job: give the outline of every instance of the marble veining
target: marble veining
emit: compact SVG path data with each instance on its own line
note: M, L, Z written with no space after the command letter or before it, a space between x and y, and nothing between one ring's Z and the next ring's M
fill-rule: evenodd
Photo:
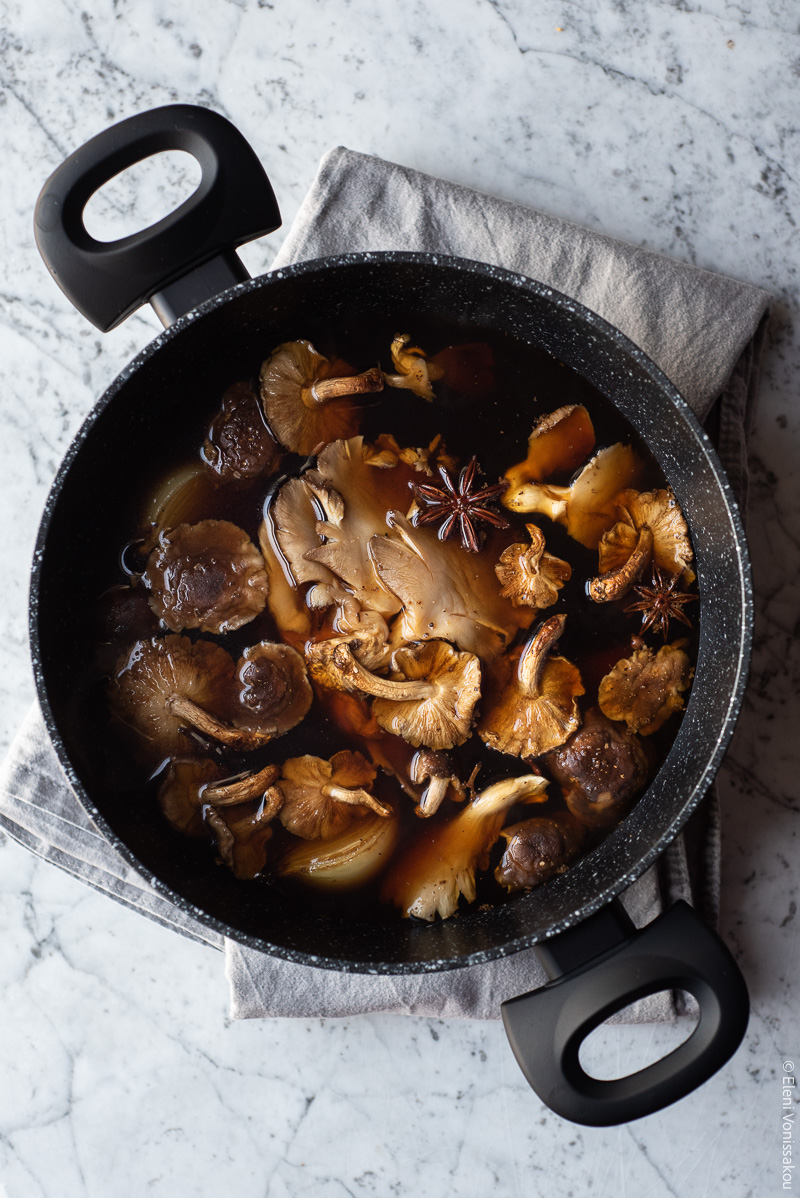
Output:
M784 1060L800 1056L797 1016L797 872L800 505L797 304L798 77L800 20L789 0L731 5L724 0L542 0L454 0L397 7L373 0L175 0L170 4L6 0L0 8L0 134L3 146L0 312L0 471L3 670L0 674L0 745L5 748L33 695L26 635L27 578L40 511L60 458L97 396L161 326L148 309L105 337L86 324L49 279L34 248L31 214L41 184L65 153L112 121L154 105L179 101L207 104L234 120L265 162L288 227L326 149L339 143L534 206L693 263L760 284L777 297L751 446L750 542L756 588L755 658L743 714L720 777L723 809L722 933L742 964L754 999L749 1035L733 1062L700 1091L669 1110L621 1129L595 1130L569 1126L543 1108L521 1078L498 1025L373 1016L337 1021L228 1023L221 957L115 905L5 840L0 845L0 1187L2 1198L235 1194L243 1198L358 1195L615 1195L749 1198L780 1191L780 1079ZM165 171L138 172L135 187L116 186L97 218L108 223L165 210L187 193L178 162ZM685 1027L605 1027L591 1046L594 1066L625 1071L677 1043ZM241 253L252 274L266 270L283 239L281 230Z

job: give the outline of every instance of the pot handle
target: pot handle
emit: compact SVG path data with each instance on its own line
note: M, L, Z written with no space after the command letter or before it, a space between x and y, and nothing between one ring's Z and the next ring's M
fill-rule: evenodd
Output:
M619 900L615 901L575 927L534 948L551 979L541 988L504 1002L501 1009L506 1032L517 1060L531 1087L554 1112L574 1122L594 1126L618 1125L648 1115L682 1098L709 1079L735 1052L744 1036L750 1011L746 984L728 948L687 903L679 901L649 924L637 931ZM585 1073L578 1059L582 1040L611 1015L637 999L673 987L691 992L701 1009L698 1025L683 1044L650 1066L620 1079L599 1080Z
M97 135L67 158L46 181L35 208L35 234L39 251L56 282L79 311L102 331L109 331L150 299L165 325L214 294L250 277L233 249L239 245L276 230L281 222L277 202L263 166L243 136L225 117L200 106L178 104L160 107L128 118ZM87 201L100 187L123 170L161 151L182 150L191 153L201 167L201 180L195 192L172 213L143 231L111 242L100 242L88 234L82 217Z

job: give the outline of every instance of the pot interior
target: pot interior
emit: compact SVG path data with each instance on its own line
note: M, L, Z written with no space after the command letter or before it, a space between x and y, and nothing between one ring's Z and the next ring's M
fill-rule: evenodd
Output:
M396 973L453 968L513 952L585 917L636 878L677 833L711 781L731 734L745 682L751 619L749 577L741 528L726 481L708 441L672 386L642 353L598 317L540 284L479 264L412 254L357 255L292 268L255 280L205 304L152 343L112 385L75 440L47 503L35 565L32 598L32 635L35 671L45 714L59 754L81 801L127 859L169 897L221 932L283 957L337 969ZM93 604L114 571L121 527L135 523L142 479L150 472L154 447L198 412L209 412L229 383L255 374L267 351L280 342L301 337L324 340L325 329L386 321L404 327L412 317L421 326L445 318L450 325L496 330L546 352L577 375L570 396L588 386L608 397L646 442L674 490L691 529L700 593L700 640L696 674L687 708L668 758L631 814L602 844L546 885L490 910L475 910L429 925L300 918L289 900L267 887L238 881L207 850L171 832L137 801L137 786L109 785L103 747L82 737L80 711L91 653ZM502 447L502 420L494 413L482 426L483 443ZM538 414L575 398L558 398L531 412L530 425ZM523 456L524 442L505 450L509 462Z

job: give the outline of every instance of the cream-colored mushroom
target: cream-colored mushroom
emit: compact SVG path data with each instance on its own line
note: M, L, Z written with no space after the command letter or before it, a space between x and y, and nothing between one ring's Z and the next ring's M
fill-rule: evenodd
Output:
M143 579L150 591L150 604L156 615L174 632L192 628L212 633L226 633L237 629L255 618L265 608L269 585L262 556L243 530L231 522L222 520L204 520L197 524L181 524L168 533L162 533L148 560Z
M435 750L451 748L464 742L469 735L474 710L480 695L481 662L474 655L456 651L447 642L431 641L396 651L393 661L396 672L395 679L385 679L364 669L346 644L337 647L333 655L333 662L352 688L374 696L373 714L382 727L417 747L424 745Z
M530 482L543 482L557 474L569 476L582 464L591 453L595 445L595 435L591 419L587 410L583 405L566 405L542 416L534 426L529 438L527 458L505 472L512 491Z
M561 744L579 727L581 722L577 699L584 692L579 669L565 658L550 656L551 649L564 630L566 616L562 614L547 619L517 655L513 655L509 663L511 676L505 674L500 685L495 684L484 698L483 713L477 727L478 733L485 743L498 751L527 758L536 757Z
M608 538L607 544L622 547L622 542L628 538L615 531L625 529L635 538L630 554L625 560L602 573L590 581L587 588L589 596L596 602L607 602L622 598L640 577L644 569L652 557L653 545L653 533L647 525L643 525L638 533L623 524L617 524L600 541L600 551L601 563L609 559L602 554L603 539Z
M345 750L334 754L330 761L310 755L290 759L285 762L280 773L279 786L286 798L279 817L289 832L306 840L333 838L364 817L367 809L384 818L392 814L391 809L380 802L367 788L374 784L376 768L359 753Z
M625 721L629 730L645 737L657 731L673 713L682 709L685 704L681 694L689 687L693 673L688 655L679 646L664 644L655 655L647 645L638 649L629 657L618 661L614 667L600 682L598 693L598 705L605 716L612 720Z
M430 383L441 377L443 371L441 367L427 359L427 356L421 348L410 345L410 334L398 334L393 339L390 349L393 365L397 373L392 375L384 374L385 381L391 387L409 389L422 398L432 401L436 398Z
M399 835L399 820L392 811L387 817L369 814L331 840L301 841L287 849L277 863L276 872L278 876L294 879L317 889L334 891L351 889L365 884L384 868L394 851Z
M565 526L570 536L589 549L596 548L602 536L617 520L616 497L621 490L635 486L643 476L644 464L632 446L617 443L599 451L568 487L532 482L509 487L502 497L503 506L517 513L540 513Z
M695 576L689 565L694 556L685 519L673 491L668 488L643 493L632 489L623 490L615 499L620 521L638 532L645 527L650 529L653 537L652 558L656 566L672 574L682 574L682 582L687 585L693 581Z
M502 586L501 595L510 599L515 606L525 605L540 610L556 603L560 591L572 573L570 564L546 552L544 535L536 524L525 524L532 544L514 543L504 550L494 570Z
M333 654L339 644L348 644L357 660L368 670L382 670L389 664L391 653L388 643L389 630L385 620L379 613L365 610L352 598L348 598L338 608L331 625L331 635L323 638L309 640L305 647L305 654L311 676L321 685L338 689L349 688L349 684L333 663Z
M415 810L417 815L426 818L436 813L445 797L461 802L466 797L466 791L460 780L450 757L445 752L423 749L415 754L411 764L410 776L412 781L417 784L429 781Z
M382 899L398 907L404 916L431 921L437 914L444 919L454 914L461 894L469 902L474 901L476 870L487 867L489 851L499 836L508 812L515 804L546 801L547 779L529 774L496 783L477 796L448 821L429 825L430 832L416 840L391 869L382 888Z
M384 385L383 373L376 367L357 375L331 376L336 367L314 349L309 341L301 340L280 344L261 368L260 379L261 398L268 423L280 443L293 452L306 455L337 439L352 436L358 429L359 412L350 397L382 390Z

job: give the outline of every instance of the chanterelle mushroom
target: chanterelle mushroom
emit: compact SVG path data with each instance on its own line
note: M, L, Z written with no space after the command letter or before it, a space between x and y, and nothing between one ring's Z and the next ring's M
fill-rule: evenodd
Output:
M534 426L528 441L528 451L526 459L505 472L512 491L530 482L544 482L555 474L571 475L587 458L595 447L595 434L589 413L583 405L567 405L541 417Z
M367 788L371 786L376 776L375 767L358 752L346 750L334 754L329 761L310 755L290 759L283 764L279 785L285 799L279 817L288 831L304 839L331 839L365 816L367 808L383 818L391 815L391 810L376 799Z
M443 919L453 914L461 894L468 901L475 900L475 871L488 865L488 852L499 836L507 812L517 803L545 801L548 781L541 777L530 774L496 783L477 796L452 818L444 823L433 822L429 832L421 838L417 837L414 844L391 869L382 889L382 898L400 908L404 916L432 921L438 913Z
M636 650L630 657L618 661L614 667L601 681L598 693L598 701L601 711L611 720L625 721L629 730L644 736L651 735L663 725L672 713L683 709L684 701L680 694L689 687L693 672L689 658L682 649L674 645L663 645L655 655L647 646Z
M336 647L332 661L353 688L374 696L373 714L382 727L417 747L424 745L435 750L451 748L464 742L469 735L474 709L480 696L480 662L474 655L456 651L447 642L431 641L398 650L394 653L395 679L391 680L380 677L364 669L346 644Z
M268 846L273 834L271 823L280 810L283 802L283 795L278 787L270 786L259 800L229 807L211 806L206 811L206 822L214 834L221 859L233 872L237 878L252 879L259 875L266 866Z
M539 885L564 869L579 853L585 838L584 828L572 814L560 812L550 816L533 817L503 830L500 834L508 843L494 877L509 893Z
M635 486L643 472L643 462L631 446L617 443L599 451L568 487L535 482L509 486L501 501L506 508L519 513L540 513L565 526L570 536L589 549L596 548L602 536L617 520L615 498L622 489Z
M314 452L322 444L353 435L358 428L358 412L350 396L383 390L384 382L382 371L376 367L358 375L331 377L335 367L306 340L280 344L261 368L260 379L261 397L267 419L278 440L289 450L304 455Z
M550 656L550 651L563 632L566 615L552 616L543 623L518 655L511 654L512 669L516 661L516 668L506 684L484 698L484 711L477 728L478 733L489 746L501 752L524 757L536 757L561 744L578 728L581 721L576 697L584 693L579 669L565 658Z
M569 809L583 824L593 827L609 827L619 822L646 784L649 771L647 755L639 738L605 717L597 708L592 708L585 714L583 726L561 746L548 755L546 765L556 780L562 784Z
M515 606L525 605L541 610L557 602L559 591L570 578L572 572L570 564L545 551L545 539L539 527L534 524L525 524L532 544L517 543L510 545L503 552L494 570L502 586L501 595L510 599Z
M429 817L438 810L444 798L448 795L460 802L465 798L465 791L449 755L443 752L423 748L414 757L411 764L410 776L412 781L418 784L428 780L428 785L422 795L415 813L422 817Z
M242 530L230 521L204 520L197 524L183 524L162 535L151 554L143 578L150 591L150 603L155 613L174 632L195 628L212 633L230 632L253 620L265 607L269 585L261 554Z
M171 635L162 640L139 640L119 663L110 683L110 706L116 719L136 733L149 758L155 760L185 753L190 743L182 730L195 722L174 709L175 700L182 700L187 711L205 713L226 711L233 680L234 664L229 654L213 643L201 640L193 643L186 637Z
M399 334L394 337L390 349L393 364L397 373L393 375L384 374L385 381L391 387L409 389L422 398L433 401L435 397L430 381L440 378L443 373L442 367L428 360L423 350L409 344L411 339L410 334Z
M237 664L238 700L234 720L238 727L272 736L284 733L300 722L308 712L313 698L303 658L296 650L285 644L264 641L246 649Z
M265 425L257 396L249 383L239 382L229 387L222 397L220 409L211 422L203 449L203 457L214 472L225 481L260 477L276 467L280 449Z

